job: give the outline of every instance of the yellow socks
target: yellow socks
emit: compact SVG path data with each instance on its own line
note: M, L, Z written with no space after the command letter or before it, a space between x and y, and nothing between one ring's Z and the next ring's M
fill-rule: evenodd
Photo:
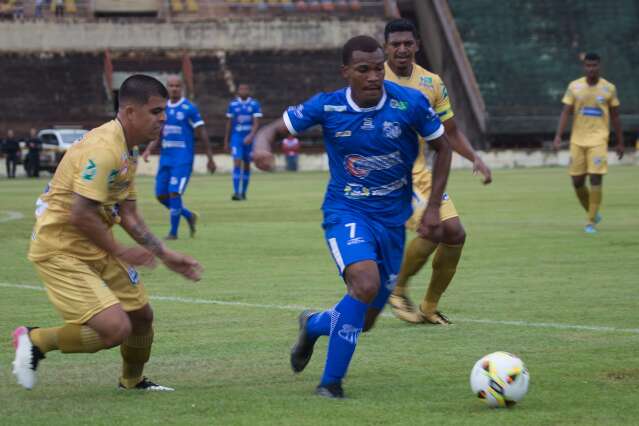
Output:
M590 192L587 186L583 185L579 187L575 187L575 191L578 198L581 204L585 211L589 212L590 200Z
M409 279L419 271L427 261L430 255L436 248L437 244L429 240L420 237L416 237L409 243L405 253L401 268L393 294L398 295L405 295L406 289Z
M457 265L461 256L463 244L457 245L450 245L441 243L439 246L434 257L432 267L433 268L430 283L425 297L420 307L422 312L426 314L432 314L436 312L439 300L441 296L447 288L456 272Z
M597 213L601 204L602 198L602 185L595 186L591 185L590 189L589 206L587 210L588 212L588 219L591 224L594 224Z
M92 353L106 348L99 336L94 330L87 326L72 324L67 324L61 327L47 328L39 328L31 330L29 335L32 342L44 353L58 349L64 353Z
M150 356L154 333L152 327L146 335L130 335L120 346L123 363L122 376L119 382L127 388L131 388L138 384L142 379L142 374L145 363L149 360Z

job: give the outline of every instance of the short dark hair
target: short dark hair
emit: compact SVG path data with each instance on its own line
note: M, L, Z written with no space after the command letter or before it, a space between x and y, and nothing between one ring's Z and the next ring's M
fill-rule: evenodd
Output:
M152 96L158 96L164 98L168 98L168 92L165 86L160 81L153 77L142 74L136 74L127 78L120 87L118 94L118 101L119 105L123 105L128 102L133 102L142 105L147 103Z
M601 58L600 57L597 53L591 52L589 52L584 55L584 61L595 61L600 62Z
M342 65L349 65L352 59L353 53L356 51L361 51L365 52L370 53L374 52L378 50L382 50L382 48L378 41L372 37L364 35L360 35L352 38L347 41L344 45L342 49Z
M386 24L384 32L385 41L387 42L390 34L398 32L411 32L416 40L419 40L417 29L415 25L412 21L406 19L401 18L390 21Z

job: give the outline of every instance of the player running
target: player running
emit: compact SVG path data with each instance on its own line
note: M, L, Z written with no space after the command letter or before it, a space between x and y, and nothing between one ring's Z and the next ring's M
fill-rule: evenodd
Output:
M321 93L302 104L288 109L280 119L261 129L256 138L255 162L260 169L269 170L274 166L270 145L278 135L296 134L318 124L322 126L329 161L330 177L323 204L323 226L328 247L347 288L347 293L334 307L322 312L303 311L299 317L300 330L298 340L291 353L291 367L296 372L301 372L310 360L316 340L321 336L328 336L328 350L324 372L316 392L323 397L343 398L342 383L361 332L371 329L395 284L404 249L405 235L404 224L411 213L411 170L419 152L418 135L424 136L435 152L432 191L418 231L428 239L441 233L440 206L450 168L451 152L439 119L421 92L384 81L384 53L377 41L369 36L359 36L349 40L342 49L342 74L350 86L332 93Z
M167 84L169 96L166 107L167 118L162 133L159 169L156 176L156 197L159 202L170 210L170 230L165 240L177 240L180 218L184 217L189 225L191 237L195 236L198 217L197 213L191 211L184 206L182 198L192 173L195 150L194 136L204 145L208 159L207 168L212 174L216 168L213 157L206 128L196 105L191 102L183 96L182 83L180 76L172 75L167 78ZM144 161L148 163L148 157L158 144L159 139L149 144L142 155Z
M438 310L439 300L454 277L466 237L466 233L453 203L446 192L441 201L441 217L443 233L440 240L416 237L408 245L394 291L388 300L393 312L398 318L411 323L422 323L446 325L451 321ZM415 63L415 55L419 49L419 41L416 28L412 22L404 19L398 19L387 23L385 30L385 47L387 58L385 69L386 80L418 90L426 96L441 120L452 149L473 163L473 170L482 174L484 185L492 181L491 172L474 150L466 137L457 127L446 88L439 76L426 70ZM407 229L416 231L431 193L432 177L426 161L424 140L420 138L419 145L420 151L412 171L413 187L413 215L406 224ZM407 295L408 281L419 272L433 252L432 272L428 289L420 305L417 309Z
M619 102L615 85L600 76L600 57L595 53L587 53L583 61L585 76L570 83L562 100L564 107L561 114L557 131L554 140L554 146L557 151L561 143L561 138L567 125L569 117L574 113L570 143L570 164L569 171L576 194L582 206L587 213L587 223L583 231L592 235L597 232L596 225L602 220L599 211L602 199L602 188L603 176L608 172L607 156L609 133L609 122L612 121L617 141L616 151L620 160L624 154L623 134L619 114ZM590 191L586 185L586 175L590 175Z
M153 339L153 312L135 266L153 266L157 257L169 268L192 280L199 280L203 268L193 258L170 250L150 232L137 209L134 180L137 161L136 146L158 138L165 120L166 89L158 80L144 75L133 75L125 80L119 91L119 110L115 119L89 132L68 150L43 194L37 201L36 220L28 256L46 287L49 299L65 321L64 325L51 328L19 327L12 333L15 352L13 371L19 384L30 390L36 383L36 370L47 352L58 350L65 353L88 353L119 346L123 362L122 375L119 380L119 388L165 391L174 389L153 383L142 375L144 366L150 356ZM117 223L140 245L128 248L116 240L110 228Z
M261 107L258 101L250 97L250 88L248 84L243 83L238 85L237 98L231 101L227 110L227 122L224 141L224 149L229 153L229 139L230 141L230 151L232 155L234 164L232 176L234 192L231 199L235 201L246 200L246 195L250 179L253 143L255 135L259 126L259 118L262 117Z

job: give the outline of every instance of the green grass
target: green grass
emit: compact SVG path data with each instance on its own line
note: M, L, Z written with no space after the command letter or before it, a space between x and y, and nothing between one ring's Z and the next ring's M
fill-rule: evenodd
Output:
M24 213L24 219L0 222L0 334L0 424L289 424L293 425L362 424L537 424L629 424L637 422L639 381L639 318L637 314L637 266L639 262L639 201L636 188L639 174L634 167L614 167L605 179L603 217L598 236L582 233L585 216L572 192L565 169L521 169L495 172L495 184L485 188L465 170L452 173L449 189L469 235L457 275L440 306L456 324L448 328L411 326L383 316L371 333L362 336L345 384L348 401L328 401L312 395L324 364L326 342L322 339L306 372L295 377L288 366L288 351L296 335L297 306L328 308L345 292L323 240L319 207L327 175L317 173L254 175L247 203L230 202L230 176L194 177L188 189L185 205L203 214L197 239L188 240L185 225L181 230L183 238L170 245L198 257L206 269L203 281L191 284L162 268L141 273L151 295L243 303L239 305L154 300L156 341L146 373L154 380L178 388L173 394L120 393L115 389L120 363L117 349L92 355L49 354L39 369L39 385L31 392L16 386L9 367L13 356L9 334L17 324L53 326L61 322L43 291L5 286L9 284L41 285L25 256L32 224L33 203L46 180L0 181L0 221L8 211ZM469 370L478 358L497 349L518 353L530 367L531 389L525 400L512 410L490 410L471 394L468 383ZM152 198L153 179L143 178L138 183L143 213L158 236L167 233L168 213ZM414 298L421 298L429 272L426 267L412 284ZM552 328L556 324L610 327L602 330ZM523 321L517 326L498 321Z

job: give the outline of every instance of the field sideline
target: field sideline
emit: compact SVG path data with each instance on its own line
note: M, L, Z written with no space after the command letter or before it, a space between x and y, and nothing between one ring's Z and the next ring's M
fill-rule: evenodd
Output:
M117 349L92 355L64 355L53 352L41 364L38 387L29 392L15 385L10 366L13 356L9 333L18 325L54 326L60 322L25 255L33 219L33 206L47 179L0 181L3 202L0 208L0 337L0 424L8 424L253 424L532 424L632 424L639 418L636 396L639 389L639 323L636 288L639 259L639 201L636 190L639 173L636 167L618 166L604 179L603 218L598 236L582 233L584 219L564 168L515 169L495 172L495 184L485 188L466 170L454 171L448 188L469 235L457 275L440 307L457 324L448 328L409 326L389 316L382 317L373 331L362 336L344 387L349 400L327 401L312 394L323 367L326 339L321 340L309 368L297 377L288 366L288 351L296 336L296 315L302 307L326 308L335 303L344 291L323 239L319 208L326 180L325 173L254 174L247 202L232 203L230 175L193 177L185 198L186 206L201 213L203 218L196 240L188 239L185 223L181 228L181 239L170 244L197 257L207 269L203 281L193 285L161 268L141 271L156 314L156 341L146 373L151 379L178 389L172 394L121 393L115 389L120 363ZM531 372L531 387L527 398L513 410L488 410L470 392L467 375L477 358L496 350L508 350L522 357ZM153 199L153 179L138 180L141 210L158 236L168 232L168 212ZM421 299L429 272L425 270L413 282L412 295Z

